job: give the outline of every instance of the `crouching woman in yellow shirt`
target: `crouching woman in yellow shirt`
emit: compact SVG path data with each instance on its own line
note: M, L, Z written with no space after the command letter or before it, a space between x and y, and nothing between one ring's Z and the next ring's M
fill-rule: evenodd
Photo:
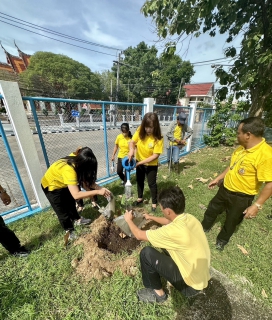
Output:
M76 209L76 204L75 200L87 198L97 195L101 195L107 197L110 195L110 191L106 188L102 188L95 183L97 176L97 160L91 149L86 146L79 151L77 155L58 160L49 167L41 181L42 188L53 209L56 213L60 223L63 228L69 235L68 240L73 240L77 237L74 233L74 225L80 225L90 223L90 220L80 217ZM80 186L86 190L95 189L91 191L81 191Z
M137 147L136 152L136 178L137 182L138 198L134 205L138 205L143 202L143 197L145 176L147 176L148 185L151 193L152 201L152 211L156 211L157 201L157 183L158 159L160 155L163 151L163 139L157 114L150 112L146 113L142 121L141 125L133 136L130 145L130 149L128 157L130 161L134 154L135 146Z

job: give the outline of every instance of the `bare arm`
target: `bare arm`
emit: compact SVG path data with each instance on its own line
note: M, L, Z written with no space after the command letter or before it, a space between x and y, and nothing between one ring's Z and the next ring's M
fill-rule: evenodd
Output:
M111 160L114 161L115 155L118 149L118 145L116 143L113 151L112 158Z
M133 219L132 211L126 211L125 215L124 216L125 220L127 223L131 231L132 232L136 239L141 240L148 241L147 234L146 236L146 231L144 231L140 229L134 224Z
M81 191L77 185L68 185L68 188L71 194L75 200L87 198L92 197L96 195L101 195L105 197L106 197L110 196L111 192L107 189L105 188L101 188L96 190L88 191Z
M136 166L142 165L150 162L156 159L161 155L159 154L153 154L153 155L141 161L137 162Z
M225 176L230 169L229 165L224 171L213 180L209 183L208 187L209 189L213 189L217 184L218 186L219 181L223 179L224 179Z
M129 143L129 149L128 158L130 162L133 156L134 156L135 146L136 146L135 141L131 140Z
M158 217L151 215L147 214L144 214L142 215L146 218L144 219L151 220L162 225L166 225L170 223L170 221L164 217Z
M270 198L272 194L272 182L267 182L266 184L259 195L259 196L255 202L256 203L260 205L263 205L266 201L266 200ZM253 218L257 216L258 212L259 211L257 206L254 204L251 205L251 206L247 208L244 212L245 216L243 217L247 219L249 218Z

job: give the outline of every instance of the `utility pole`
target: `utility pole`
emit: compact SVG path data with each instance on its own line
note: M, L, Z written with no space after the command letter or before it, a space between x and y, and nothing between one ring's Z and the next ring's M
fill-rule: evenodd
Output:
M118 101L119 91L119 79L120 69L120 65L121 55L123 52L121 51L118 55L117 70L117 80L116 95L116 101Z
M112 91L113 87L112 82L112 78L111 80L111 90L110 101L112 101Z
M179 101L181 89L182 85L184 81L184 78L181 78L181 80L179 90L177 101L177 105L179 105Z

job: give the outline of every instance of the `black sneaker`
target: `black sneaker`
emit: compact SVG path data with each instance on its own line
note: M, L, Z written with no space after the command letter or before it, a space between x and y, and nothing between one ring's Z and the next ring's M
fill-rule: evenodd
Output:
M155 291L153 289L149 288L142 288L144 289L140 289L137 293L139 300L140 301L152 303L159 302L157 303L161 303L167 300L167 294L165 294L162 296L157 295Z
M219 240L217 240L216 245L216 249L220 251L223 251L226 244L226 243L223 242Z
M26 257L31 253L23 246L21 246L19 250L15 251L12 255L15 257Z

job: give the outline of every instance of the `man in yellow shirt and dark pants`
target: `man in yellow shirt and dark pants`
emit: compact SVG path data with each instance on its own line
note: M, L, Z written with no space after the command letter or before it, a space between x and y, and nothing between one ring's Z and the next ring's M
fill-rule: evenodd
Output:
M186 124L187 118L186 113L182 112L177 116L177 120L170 123L166 135L169 141L169 145L167 149L167 160L170 170L171 168L172 160L174 164L174 170L175 168L178 173L179 171L179 154L181 150L186 144L186 139L188 139L193 133L193 129L191 128Z
M210 202L204 216L202 223L205 232L208 232L214 223L218 215L226 210L226 219L223 227L217 237L216 246L217 250L223 250L236 228L236 226L242 222L244 218L249 219L255 218L265 202L272 194L272 149L265 141L263 137L265 127L263 122L260 118L253 117L241 120L237 133L237 138L240 145L233 153L230 164L217 178L210 182L208 188L213 189L216 185L220 185L219 190L215 196ZM252 204L254 196L258 194L263 184L265 184L256 201Z
M168 281L179 291L187 297L192 297L200 293L203 289L207 287L210 276L209 270L210 266L210 249L204 232L200 222L193 216L184 212L185 206L185 198L181 189L176 186L161 191L158 197L158 202L165 217L157 217L147 214L144 215L146 219L154 221L164 226L155 230L151 230L145 231L141 230L134 224L132 212L125 211L125 219L135 237L139 240L149 241L154 246L163 249L165 253L160 252L152 247L148 246L143 249L140 254L140 259L143 283L145 287L137 292L140 301L149 302L163 302L167 299L167 295L162 286L161 277L164 277Z

